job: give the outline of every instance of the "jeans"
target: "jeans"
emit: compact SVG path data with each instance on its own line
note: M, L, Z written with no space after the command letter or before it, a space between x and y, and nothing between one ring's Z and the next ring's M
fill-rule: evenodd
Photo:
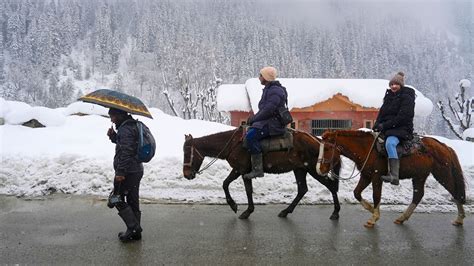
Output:
M396 148L400 141L399 140L396 136L388 136L385 141L385 147L387 151L388 157L390 159L398 159L398 156Z
M261 147L260 140L261 140L270 136L267 127L262 128L264 129L253 128L251 127L247 132L246 136L245 136L250 154L257 154L262 153L262 149Z

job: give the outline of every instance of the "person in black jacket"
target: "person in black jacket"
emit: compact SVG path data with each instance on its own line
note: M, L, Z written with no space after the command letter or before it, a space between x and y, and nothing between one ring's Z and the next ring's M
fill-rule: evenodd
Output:
M413 137L413 123L416 92L411 88L405 87L404 76L404 72L399 72L389 82L390 89L386 91L382 107L381 107L374 125L374 131L379 131L385 135L385 146L387 151L389 163L389 170L388 174L381 177L384 182L389 182L394 185L399 185L399 161L396 147L401 140L411 140Z
M265 67L260 70L259 81L264 86L261 98L258 105L259 111L253 116L249 118L248 123L251 126L246 135L247 144L251 155L252 171L242 176L247 179L250 179L264 176L262 150L260 140L272 136L284 134L286 126L279 121L278 109L286 104L287 100L287 94L286 89L279 83L281 82L275 80L277 76L277 70L273 67Z
M107 134L111 141L116 144L114 160L113 164L115 172L114 185L114 194L119 195L121 200L117 203L109 204L110 208L116 207L119 215L127 226L127 230L118 234L120 240L125 242L132 240L140 240L142 229L140 225L141 215L139 204L139 188L141 179L143 175L143 167L142 163L138 161L137 157L138 141L138 128L135 120L127 112L114 108L110 108L109 113L110 119L116 125L117 133L112 127L108 130Z

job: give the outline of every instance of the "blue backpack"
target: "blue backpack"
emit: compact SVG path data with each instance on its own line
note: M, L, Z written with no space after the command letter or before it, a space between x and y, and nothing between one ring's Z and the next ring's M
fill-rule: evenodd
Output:
M146 163L148 162L154 157L156 148L156 143L154 138L151 132L147 126L141 122L137 120L138 134L138 142L137 157L139 162Z

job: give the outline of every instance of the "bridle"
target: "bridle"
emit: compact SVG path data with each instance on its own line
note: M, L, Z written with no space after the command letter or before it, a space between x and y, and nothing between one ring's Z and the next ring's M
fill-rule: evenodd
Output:
M204 160L204 157L194 145L193 141L190 146L189 144L188 146L191 151L190 159L189 162L185 162L184 161L183 166L189 166L191 169L193 174L200 174L205 170L207 169L218 160L220 155L224 152L231 142L238 130L238 129L234 131L234 132L224 146L220 152L218 153L216 157L212 159L209 163L196 172L192 167L194 156L194 151L200 159Z
M322 141L320 143L320 149L316 166L316 170L318 174L323 176L320 169L321 163L330 163L330 169L334 168L333 161L336 148L342 155L344 149L341 145L337 145L337 131L334 138L334 143ZM338 175L333 172L332 176L337 178L339 180L349 180L359 176L364 169L367 163L378 137L380 133L376 132L374 135L374 140L372 143L368 153L361 168L357 174L354 174L356 168L356 164L354 164L354 167L350 176L346 178L342 177ZM323 155L324 153L324 146L327 145L332 147L332 153L331 158L329 161L325 159Z
M186 166L192 167L192 163L194 158L194 153L195 151L197 155L202 159L204 159L204 155L203 157L202 155L197 148L195 148L193 144L192 145L188 145L188 147L189 147L191 151L189 152L191 153L190 156L190 161L188 162L184 162L183 165Z
M334 165L333 163L335 154L334 150L338 150L341 154L343 150L343 148L342 147L336 144L336 140L334 143L328 142L320 141L319 153L317 161L316 168L317 173L321 176L325 176L327 174L323 174L320 169L321 165L325 163L330 165L329 169L333 169ZM332 151L331 158L329 159L325 159L323 155L324 155L324 149L325 145L332 147ZM340 178L335 173L332 173L332 177L333 176ZM336 135L337 137L337 132Z

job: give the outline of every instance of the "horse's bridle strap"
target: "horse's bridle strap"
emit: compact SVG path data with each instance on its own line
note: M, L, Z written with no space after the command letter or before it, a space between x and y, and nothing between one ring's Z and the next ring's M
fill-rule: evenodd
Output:
M192 165L192 164L194 157L194 151L196 151L197 155L203 159L204 158L199 151L200 150L198 150L193 146L195 145L189 145L189 146L191 150L190 161L188 162L184 162L183 164L184 166L188 166L191 167Z

